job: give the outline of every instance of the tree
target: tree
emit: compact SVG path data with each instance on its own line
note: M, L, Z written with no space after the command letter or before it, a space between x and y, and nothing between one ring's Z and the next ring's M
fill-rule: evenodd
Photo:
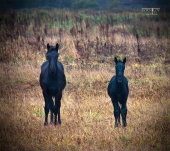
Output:
M86 8L96 9L99 5L97 1L98 0L90 0L92 1L89 0L86 4Z
M170 10L170 0L157 0L157 2L156 2L158 6L158 7L168 9Z
M120 0L113 0L113 1L108 3L107 6L108 10L112 10L113 9L121 6L120 2L118 1Z
M76 1L76 2L72 4L74 5L72 5L74 9L85 9L90 8L91 9L95 9L99 7L99 5L97 1L98 0L81 0L80 1Z

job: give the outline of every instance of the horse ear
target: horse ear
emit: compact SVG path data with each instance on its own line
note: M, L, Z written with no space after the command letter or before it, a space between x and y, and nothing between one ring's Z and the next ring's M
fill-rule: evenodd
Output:
M50 47L49 43L48 42L47 47L48 51Z
M115 62L117 65L117 61L118 61L116 57L115 58Z
M58 53L59 46L58 42L56 45L56 49Z
M123 60L124 65L126 62L126 56Z

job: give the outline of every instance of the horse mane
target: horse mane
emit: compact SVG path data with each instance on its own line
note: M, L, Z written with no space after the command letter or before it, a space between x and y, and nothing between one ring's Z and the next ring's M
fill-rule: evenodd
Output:
M55 47L54 46L50 46L50 49L49 47L48 52L51 51L57 51Z
M123 61L119 59L117 62L117 63L121 62L119 63L123 63Z

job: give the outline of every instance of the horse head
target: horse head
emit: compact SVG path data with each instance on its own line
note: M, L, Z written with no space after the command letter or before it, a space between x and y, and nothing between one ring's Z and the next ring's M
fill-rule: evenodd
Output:
M59 45L57 42L56 47L52 46L51 47L48 43L47 45L47 49L46 58L48 60L49 64L49 71L51 75L52 73L52 75L56 73L57 67L58 58L59 54L58 51Z
M118 82L122 83L124 75L125 66L126 60L126 56L123 60L123 61L118 60L115 56L115 60L116 66L115 65L116 69L116 76L117 82Z

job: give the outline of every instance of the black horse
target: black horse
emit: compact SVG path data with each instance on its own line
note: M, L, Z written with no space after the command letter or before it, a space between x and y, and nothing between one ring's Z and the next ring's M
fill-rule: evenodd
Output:
M126 77L124 76L124 72L125 68L126 58L123 59L123 62L119 60L119 62L115 56L116 70L116 76L113 76L108 86L108 94L110 97L113 104L114 110L115 123L115 127L119 127L118 126L120 123L120 113L122 117L122 122L124 127L127 126L126 120L127 110L127 105L126 107L128 95L129 94L128 81ZM121 109L120 107L121 105Z
M45 108L44 106L45 116L45 120L44 124L45 126L48 125L48 117L49 109L51 112L51 118L50 123L56 125L57 123L57 114L58 116L58 123L61 124L60 113L61 102L62 94L62 90L65 88L66 84L66 80L64 72L64 68L61 62L58 61L58 55L59 57L58 48L59 46L57 42L56 47L50 46L51 45L47 44L47 50L46 57L47 61L42 64L41 69L40 79L39 79L43 94L45 102ZM53 97L55 98L55 102L53 102ZM53 119L53 115L54 113L54 117Z

